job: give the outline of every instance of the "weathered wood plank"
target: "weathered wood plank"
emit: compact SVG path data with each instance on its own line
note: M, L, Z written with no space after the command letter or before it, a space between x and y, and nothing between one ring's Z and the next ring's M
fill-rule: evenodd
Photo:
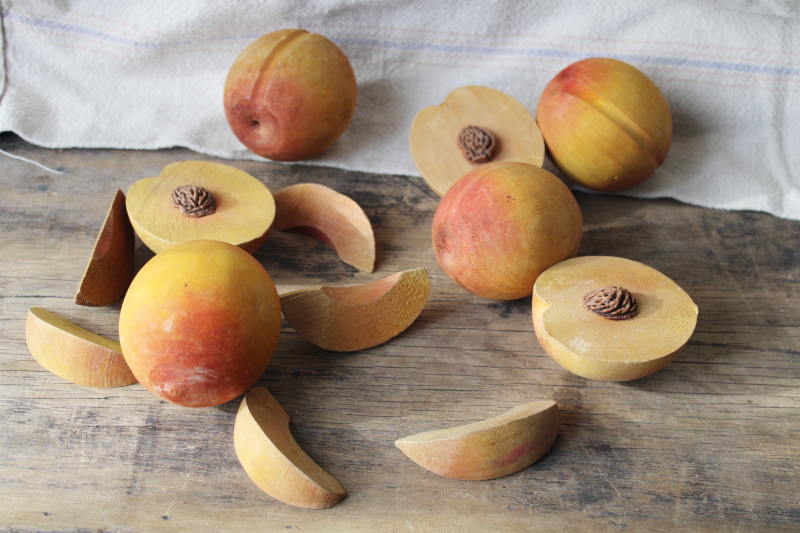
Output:
M376 273L366 274L341 262L325 245L303 235L274 232L255 255L279 285L357 284L411 268L426 267L432 279L432 298L415 324L389 343L356 353L330 354L305 342L285 322L278 351L259 384L270 389L291 415L291 428L301 446L348 489L349 497L332 509L311 512L288 507L260 492L241 469L233 452L232 429L238 400L213 408L191 410L164 403L138 385L101 391L72 385L44 370L31 358L24 341L24 319L31 305L48 308L99 334L116 338L119 303L103 309L76 306L71 301L113 193L179 159L211 159L186 151L39 150L6 133L0 136L0 148L67 172L60 176L0 155L0 418L0 530L27 531L371 531L709 531L798 530L800 521L800 223L755 213L714 211L667 201L578 194L586 229L580 255L616 255L644 262L662 271L687 290L700 308L698 327L687 348L673 363L651 376L629 383L592 382L565 372L542 351L532 330L530 299L494 303L465 293L446 277L436 263L430 243L430 224L438 199L418 177L372 175L321 168L250 162L228 162L254 175L274 191L298 182L320 182L355 198L373 222L380 249ZM438 477L413 464L392 444L399 436L483 419L534 399L555 399L561 404L562 428L549 456L518 474L487 482L463 482ZM137 243L137 270L153 254Z

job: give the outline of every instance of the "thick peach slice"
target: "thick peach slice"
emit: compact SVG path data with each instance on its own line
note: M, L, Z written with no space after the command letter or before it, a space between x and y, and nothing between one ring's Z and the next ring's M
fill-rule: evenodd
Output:
M236 245L251 253L255 252L266 239L275 214L275 204L271 193L265 185L245 172L233 167L216 163L199 161L186 161L166 166L159 176L139 180L130 187L127 197L127 209L134 229L144 243L156 253L183 241L206 239L221 241ZM179 188L191 186L213 197L214 211L204 216L186 215L181 207L175 205L173 194Z
M696 326L698 309L688 294L669 278L651 267L624 258L603 256L587 256L570 259L553 266L540 275L534 286L532 306L534 327L540 343L553 359L570 372L591 379L609 381L622 381L640 378L662 368L672 361L689 340ZM596 302L584 304L584 299L599 289L625 289L633 298L633 316L624 320L610 312L606 318L587 307L597 307Z
M285 503L303 508L322 509L337 505L346 495L346 491L332 476L320 467L301 449L292 436L289 429L289 416L266 388L257 387L250 390L241 401L234 425L234 446L238 459L252 481L262 490L271 496Z
M409 139L411 155L418 170L425 181L439 196L443 196L453 183L480 163L469 161L459 143L459 137L463 129L473 125L493 135L494 147L490 157L483 162L522 162L542 167L545 151L543 136L531 113L516 99L498 90L481 86L467 86L453 90L440 105L427 107L419 111L412 122Z
M422 310L430 294L430 281L425 269L416 269L398 273L383 279L363 285L344 287L319 287L289 292L280 296L282 313L289 324L302 336L311 343L328 350L344 352L365 349L384 343L410 326Z
M42 308L32 307L28 313L26 323L26 341L31 354L44 368L64 379L83 386L108 388L129 385L137 382L123 357L119 343L94 334L77 325Z
M427 470L446 477L465 480L488 480L515 473L531 465L547 453L554 442L559 428L559 415L558 404L553 401L538 401L518 406L501 415L481 421L457 427L421 433L399 439L395 443L409 458Z
M308 234L324 242L334 250L342 261L366 272L373 272L376 258L376 245L373 229L369 220L363 210L354 200L323 185L310 183L302 183L290 186L277 192L274 197L276 211L273 228L279 231L287 231Z
M112 304L121 298L131 281L133 276L135 243L134 232L127 213L124 194L118 190L105 218L102 228L97 237L88 263L75 296L75 302L80 305L93 306L104 306Z

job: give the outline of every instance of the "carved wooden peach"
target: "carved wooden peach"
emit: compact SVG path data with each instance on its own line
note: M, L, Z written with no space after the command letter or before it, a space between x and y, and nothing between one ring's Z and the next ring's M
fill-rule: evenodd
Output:
M445 477L466 480L484 480L497 478L517 472L533 464L548 452L556 438L559 426L559 412L557 403L553 401L539 401L518 406L503 414L492 418L458 427L421 433L399 439L395 443L409 458L424 468Z
M328 148L347 128L355 111L358 90L354 72L346 56L337 46L325 37L298 29L286 29L272 32L254 41L238 56L229 70L224 89L224 108L229 125L236 136L250 151L267 158L280 161L297 161L313 157Z
M553 264L577 254L582 236L582 215L576 200L565 184L549 172L533 165L510 163L491 163L478 167L457 181L443 197L435 213L432 226L433 249L444 272L461 287L481 297L498 300L509 300L530 296L537 276Z
M439 196L443 196L454 182L480 164L488 162L521 162L541 166L544 159L545 147L541 132L529 111L514 98L498 90L481 86L467 86L453 90L440 105L427 107L419 111L412 122L409 138L411 156L418 170L425 181ZM489 133L493 139L491 149L475 150L474 143L459 141L471 136L461 137L463 131L471 126ZM474 149L468 156L464 149L472 144Z
M587 256L570 259L555 265L539 276L534 287L532 306L534 330L541 345L553 359L570 372L591 379L609 381L622 381L640 378L658 370L671 362L687 343L696 326L698 310L689 295L668 277L646 265L623 258L603 256ZM619 297L626 291L633 297L633 305ZM610 288L625 289L625 291L611 290L596 295L596 291ZM632 307L633 313L627 312Z
M252 481L262 490L271 496L287 504L310 509L323 509L335 505L345 498L346 492L339 482L314 462L299 446L289 431L289 416L266 388L256 387L247 392L240 405L234 427L234 446L238 459Z
M102 228L97 237L90 257L81 280L74 299L77 304L89 306L104 306L112 304L121 298L133 278L135 244L134 231L127 213L124 194L118 190L105 218Z
M376 258L376 244L372 225L363 210L354 200L323 185L311 183L300 183L288 187L277 192L274 196L276 209L273 228L279 231L287 231L308 234L321 240L330 246L337 254L341 260L365 272L373 272Z
M288 292L281 295L281 304L284 316L289 324L302 336L311 343L328 350L345 352L364 349L384 343L409 327L421 312L430 294L430 281L425 269L416 269L397 273L388 277L368 284L344 287L319 287Z
M546 87L539 101L536 117L545 140L550 157L563 173L585 187L603 191L618 191L632 187L648 179L663 162L669 149L672 136L672 119L667 101L656 85L642 72L629 64L611 58L589 58L572 64L559 73Z
M209 239L223 241L239 246L250 253L254 253L266 239L274 217L275 208L273 196L264 184L245 172L234 167L217 163L200 161L188 161L171 164L164 168L159 176L139 180L130 187L127 197L127 210L136 233L151 250L158 253L175 244L191 240ZM178 195L188 187L195 189L187 194ZM214 206L206 209L199 202L207 202L207 206Z
M123 357L120 343L95 334L45 309L33 307L28 312L26 323L26 340L29 349L34 358L46 369L62 378L77 384L90 387L115 387L129 385L137 381Z
M151 258L137 274L127 292L120 313L120 341L126 361L143 386L161 398L180 405L198 407L218 405L239 396L255 384L267 368L277 345L281 326L280 303L274 284L260 263L241 248L221 241L197 240L174 245Z

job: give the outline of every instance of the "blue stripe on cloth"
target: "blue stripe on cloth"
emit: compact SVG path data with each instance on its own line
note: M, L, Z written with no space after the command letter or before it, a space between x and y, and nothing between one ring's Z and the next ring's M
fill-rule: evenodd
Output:
M387 49L413 50L462 54L474 54L490 56L525 57L544 57L576 60L592 57L597 54L546 48L515 48L415 42L405 42L370 39L344 38L330 38L339 46L356 46ZM787 66L774 66L755 64L691 59L684 57L655 56L628 54L611 54L614 58L633 63L675 66L711 70L780 76L800 77L800 68ZM187 41L160 43L123 38L113 34L73 24L33 18L7 11L3 17L31 26L46 28L90 37L135 48L154 49L200 41ZM221 36L214 38L204 39L202 41L244 39L254 39L261 35L245 36Z

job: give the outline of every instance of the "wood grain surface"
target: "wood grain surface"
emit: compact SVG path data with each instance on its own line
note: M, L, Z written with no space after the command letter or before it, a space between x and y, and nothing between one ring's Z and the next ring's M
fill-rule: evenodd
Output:
M366 283L402 270L426 267L432 280L432 296L415 324L388 343L355 353L328 353L303 340L284 322L277 354L258 384L269 389L291 416L290 428L303 449L347 488L348 498L325 511L299 510L269 498L248 479L233 451L232 430L239 399L214 408L190 409L165 403L137 384L116 389L91 389L68 383L40 367L27 350L23 325L28 307L42 306L98 334L117 339L119 303L100 309L75 305L72 298L113 194L176 161L211 158L180 149L151 152L100 150L44 150L3 133L0 148L64 172L60 175L0 155L0 530L18 532L233 532L302 530L323 532L606 531L800 531L800 223L757 213L709 210L666 200L644 200L576 193L586 224L580 255L615 255L646 263L672 278L690 294L700 310L696 333L674 362L652 375L626 384L589 381L564 371L540 348L533 331L529 298L508 302L487 301L462 291L440 270L431 248L430 225L439 198L417 177L371 175L326 168L253 162L227 162L262 180L273 192L297 182L322 183L357 200L374 224L380 254L375 273L363 273L342 262L322 243L302 234L274 232L255 255L280 287ZM550 398L560 403L562 425L551 452L527 470L492 481L466 482L439 477L410 462L393 444L395 439L418 432L451 427L498 415L518 404ZM137 240L136 270L153 255Z

